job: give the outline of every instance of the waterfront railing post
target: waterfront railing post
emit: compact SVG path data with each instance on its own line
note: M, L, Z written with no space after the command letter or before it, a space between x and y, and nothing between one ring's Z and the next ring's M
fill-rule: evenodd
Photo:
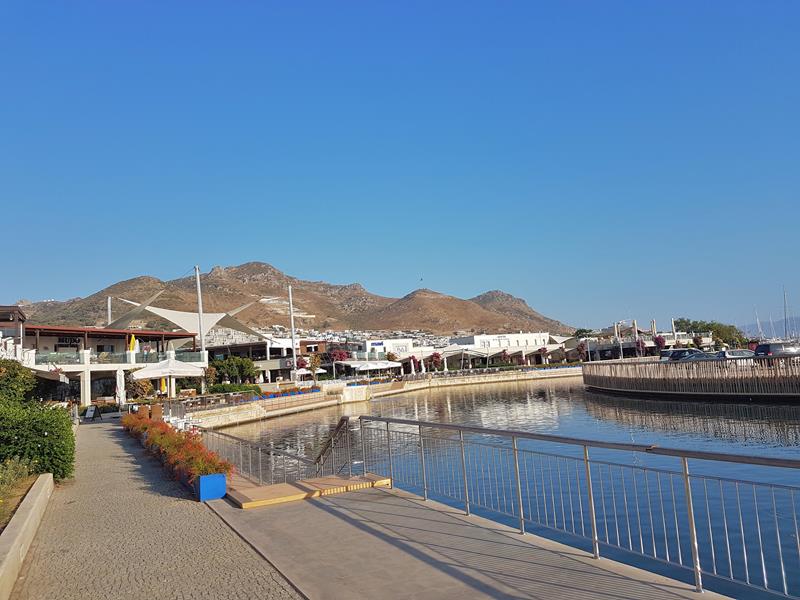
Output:
M359 418L359 432L361 445L362 457L362 462L363 474L366 478L367 472L367 459L365 437L365 431L363 419Z
M258 451L258 455L259 475L259 484L263 486L262 463L262 449L259 445Z
M427 488L427 480L425 464L424 446L423 431L421 424L418 428L419 436L420 462L422 477L423 497L424 501L428 499Z
M516 482L516 489L519 514L519 527L521 535L525 533L523 499L522 494L520 473L517 440L516 436L512 436L512 441L514 465Z
M688 465L688 461L686 457L681 457L682 469L686 498L686 502L692 555L692 567L694 572L696 591L703 592L701 568L699 558L699 552L692 497Z
M464 488L465 513L468 517L470 513L469 488L468 484L465 452L463 430L459 430L459 434L461 458L462 472Z
M599 540L596 519L596 511L592 485L591 471L590 467L588 446L583 445L585 472L588 496L588 500L592 537L593 554L595 559L599 559L600 554L599 547Z
M392 452L390 438L390 425L387 420L386 425L387 449L389 466L390 488L394 488L393 465Z
M348 471L349 477L352 477L352 464L351 441L351 437L350 433L349 422L345 425L346 433L347 459L348 463Z

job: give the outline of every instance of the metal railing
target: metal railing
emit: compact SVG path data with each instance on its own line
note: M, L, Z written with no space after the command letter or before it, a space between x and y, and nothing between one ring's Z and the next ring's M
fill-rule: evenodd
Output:
M215 430L200 428L202 438L206 447L234 465L236 473L260 485L269 485L277 483L296 481L315 477L317 473L317 466L314 461L304 456L281 449L235 437Z
M601 361L582 364L583 381L587 386L614 391L652 393L753 396L800 396L800 356L784 356L780 357L750 357L726 359L664 362L654 358L649 361Z
M353 475L353 462L351 430L349 417L343 417L326 439L314 459L266 444L247 440L211 429L199 428L204 443L206 447L234 465L236 473L260 485L270 485L274 483L300 481L328 475Z
M707 461L797 469L800 475L800 460L778 459L679 450L642 445L601 442L555 436L380 417L361 416L359 434L363 471L391 477L394 485L462 504L467 514L475 509L512 518L522 533L533 526L588 540L596 558L605 547L691 570L697 590L702 591L704 574L787 597L800 597L800 542L798 536L798 487L689 472L689 461ZM592 449L632 452L634 456L655 455L667 462L677 460L678 468L623 463L589 456ZM531 442L553 443L551 449Z

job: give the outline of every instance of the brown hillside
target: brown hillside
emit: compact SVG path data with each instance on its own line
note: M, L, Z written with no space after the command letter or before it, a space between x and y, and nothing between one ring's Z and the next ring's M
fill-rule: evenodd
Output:
M251 302L257 302L237 315L245 322L258 326L277 324L288 325L287 285L293 285L297 325L325 329L421 329L446 334L459 330L494 331L536 330L565 331L569 328L534 311L522 300L501 292L488 292L471 300L460 299L429 290L418 290L400 299L389 298L370 293L359 284L337 285L319 281L307 281L293 278L266 263L252 262L237 266L213 268L209 273L201 275L205 311L227 311ZM166 290L156 302L157 306L182 310L196 310L195 279L188 277L169 281L143 276L117 283L87 297L58 302L45 302L26 305L25 309L33 323L84 325L104 325L106 317L106 297L113 296L113 316L117 317L131 307L115 298L141 301L160 290ZM151 326L167 326L154 319L140 324Z

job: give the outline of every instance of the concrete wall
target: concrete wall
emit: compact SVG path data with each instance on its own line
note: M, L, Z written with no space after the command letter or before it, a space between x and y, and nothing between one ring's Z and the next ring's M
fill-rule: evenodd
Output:
M341 382L332 382L324 386L321 392L271 399L221 407L186 414L203 427L220 428L300 412L342 404L367 401L376 398L422 390L457 386L490 384L582 376L580 367L524 371L510 371L481 375L431 378L418 381L399 381L382 384L361 386L347 386Z
M18 507L14 515L0 536L0 600L7 600L10 596L27 553L40 524L53 490L53 475L48 473L40 475Z

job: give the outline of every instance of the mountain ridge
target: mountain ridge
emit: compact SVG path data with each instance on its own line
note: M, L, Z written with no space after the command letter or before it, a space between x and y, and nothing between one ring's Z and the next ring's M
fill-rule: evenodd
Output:
M299 327L340 330L425 330L440 334L468 331L504 333L523 330L533 330L569 333L572 327L538 313L523 300L500 290L491 290L468 300L425 288L414 290L399 299L371 293L360 283L334 284L321 281L306 281L288 275L268 263L255 261L233 266L215 266L207 273L201 274L204 311L223 312L256 301L236 316L253 326L288 325L289 320L286 299L286 286L292 284L297 323ZM102 326L106 320L106 296L113 296L113 315L117 317L130 308L115 298L140 301L163 290L155 304L160 307L182 310L197 310L195 277L186 277L165 281L147 274L114 283L88 296L61 301L34 302L23 306L31 323ZM154 317L134 324L145 326L168 326Z

